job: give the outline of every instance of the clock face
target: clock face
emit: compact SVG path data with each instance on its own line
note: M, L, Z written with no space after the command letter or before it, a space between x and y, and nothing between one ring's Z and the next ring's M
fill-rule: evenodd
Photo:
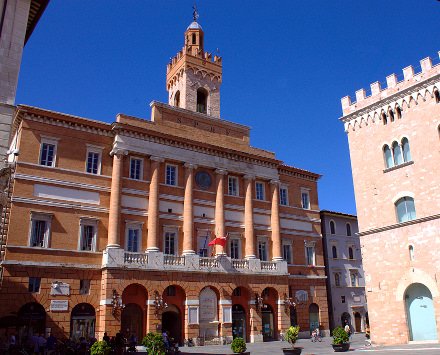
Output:
M210 188L212 183L211 175L208 172L204 171L200 171L196 173L195 178L196 183L198 187L205 190Z

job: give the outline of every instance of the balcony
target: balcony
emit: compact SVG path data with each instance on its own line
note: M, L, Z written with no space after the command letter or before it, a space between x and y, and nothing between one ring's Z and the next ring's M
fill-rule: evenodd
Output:
M110 248L103 251L103 256L102 267L109 268L117 268L149 270L204 272L229 273L250 274L261 274L284 275L288 275L287 263L284 261L270 262L272 261L262 261L258 259L232 259L225 255L213 257L200 257L199 255L193 254L183 256L167 255L160 252L136 253L127 252L122 249L116 248Z

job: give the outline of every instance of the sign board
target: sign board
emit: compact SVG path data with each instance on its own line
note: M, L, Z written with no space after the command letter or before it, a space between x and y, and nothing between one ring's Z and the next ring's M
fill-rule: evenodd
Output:
M51 300L50 307L50 311L55 311L53 312L62 311L68 311L69 306L68 305L68 300Z
M70 295L70 285L66 283L58 281L54 281L53 283L52 281L50 295L61 295L66 296Z

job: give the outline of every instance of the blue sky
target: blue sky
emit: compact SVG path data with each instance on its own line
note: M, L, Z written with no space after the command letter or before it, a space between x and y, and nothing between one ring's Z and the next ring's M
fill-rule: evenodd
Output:
M223 81L221 89L221 118L251 126L251 145L272 151L287 164L322 174L319 184L320 208L356 214L347 137L338 119L342 114L340 100L345 94L354 98L355 91L377 81L385 82L386 76L392 73L401 74L402 67L419 64L419 60L428 56L438 58L439 44L440 3L434 0L404 0L266 1L198 0L197 4L200 15L199 22L205 31L205 50L215 52L218 47L223 60ZM52 0L24 50L16 102L109 122L113 121L118 112L149 119L150 115L149 103L153 100L167 102L165 83L166 63L183 47L183 33L192 20L192 1L112 0L79 1L75 0Z

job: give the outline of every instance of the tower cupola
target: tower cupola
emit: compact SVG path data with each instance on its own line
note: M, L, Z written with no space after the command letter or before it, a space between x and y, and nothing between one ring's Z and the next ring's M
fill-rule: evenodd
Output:
M167 75L166 79L170 105L220 118L220 87L222 79L222 58L216 54L212 59L212 54L204 51L204 32L198 21L199 14L194 6L193 21L185 31L184 46L170 62L167 67Z

